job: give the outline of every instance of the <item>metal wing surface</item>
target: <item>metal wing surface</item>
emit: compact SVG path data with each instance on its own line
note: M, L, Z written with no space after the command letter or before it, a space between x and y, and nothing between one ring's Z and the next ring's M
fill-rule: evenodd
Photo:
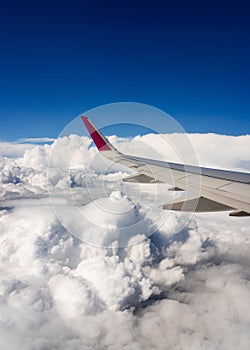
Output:
M185 191L185 196L163 205L164 209L201 212L221 211L224 210L230 211L230 216L250 216L250 173L239 172L207 168L183 164L167 162L123 154L117 150L95 126L91 122L86 116L81 116L83 121L96 146L103 156L117 163L132 169L135 173L123 179L124 182L151 183L161 182L170 184L173 186L172 190L177 191Z

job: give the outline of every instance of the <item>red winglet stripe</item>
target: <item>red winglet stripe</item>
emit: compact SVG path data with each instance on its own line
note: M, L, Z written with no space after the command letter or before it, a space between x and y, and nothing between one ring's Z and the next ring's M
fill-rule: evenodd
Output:
M83 116L81 118L83 121L90 135L99 151L103 151L112 150L110 146L107 143L107 142L100 132L97 130L89 120L87 117Z
M94 131L94 132L90 134L95 144L98 149L98 150L102 151L105 150L111 150L111 149L107 144L106 142L99 133L98 131Z
M92 124L87 117L83 116L81 116L81 118L83 121L89 133L92 134L95 130L96 132L96 129Z

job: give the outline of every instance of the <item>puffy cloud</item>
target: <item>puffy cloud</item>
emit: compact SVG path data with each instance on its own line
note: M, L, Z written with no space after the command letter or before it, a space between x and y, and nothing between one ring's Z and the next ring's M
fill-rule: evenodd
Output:
M178 153L176 147L181 154L179 160L188 162L189 158L190 147L186 147L186 136L190 141L197 157L200 166L213 167L217 167L227 169L232 169L244 171L250 170L250 158L248 150L250 139L250 135L236 136L230 136L214 134L179 134L161 135L147 135L140 137L140 141L145 143L160 154L162 158L171 161L178 161ZM131 144L131 152L133 152L132 146L133 142Z
M15 158L22 157L26 151L27 150L31 149L35 146L31 144L24 144L8 142L0 142L0 158L5 158L3 157L11 158Z
M248 218L229 218L226 213L213 213L194 216L188 226L179 231L185 219L177 213L163 211L158 207L165 190L163 186L152 209L151 205L153 190L146 184L139 189L135 186L127 188L129 194L124 196L118 180L123 174L116 168L108 169L109 163L101 158L91 146L88 138L73 135L58 140L57 144L29 147L16 158L1 158L0 192L2 201L0 211L0 341L2 348L9 350L58 349L171 349L235 349L248 350L250 346L250 319L247 311L250 307L250 242ZM235 137L210 135L189 135L203 165L240 169L249 169L249 136ZM149 155L154 146L165 159L176 160L174 150L164 148L160 135L148 135L128 140L118 140L120 149L131 153L136 145L140 145L138 152L143 152L143 143L148 145ZM47 167L48 161L54 151L48 181ZM72 228L77 229L77 238L71 234ZM106 174L101 173L102 166L107 169ZM221 149L221 155L213 149Z
M162 300L148 308L147 310L143 310L139 320L139 327L142 334L153 349L221 349L248 349L250 344L250 340L248 331L249 327L249 316L245 311L250 305L249 275L242 266L231 264L226 265L208 266L205 265L186 274L185 278L179 284L177 290L170 291L169 298Z

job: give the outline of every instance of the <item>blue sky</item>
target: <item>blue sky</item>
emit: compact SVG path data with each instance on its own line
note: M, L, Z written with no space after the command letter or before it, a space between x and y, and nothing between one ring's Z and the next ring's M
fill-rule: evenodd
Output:
M1 50L0 81L0 113L2 124L0 136L2 140L14 140L21 137L57 136L65 126L80 113L100 105L113 102L128 101L144 103L160 108L172 115L184 128L187 132L211 132L236 135L250 133L250 26L248 1L147 1L96 1L27 1L2 1L0 15Z

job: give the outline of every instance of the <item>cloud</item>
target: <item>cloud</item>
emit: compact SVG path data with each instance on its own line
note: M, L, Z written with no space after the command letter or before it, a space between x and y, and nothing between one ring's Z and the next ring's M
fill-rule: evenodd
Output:
M139 320L139 327L142 335L148 343L154 349L173 349L177 348L184 349L235 349L235 347L242 349L247 349L250 344L250 339L247 330L249 326L249 315L246 315L245 310L250 306L249 275L242 266L231 264L226 265L208 266L204 265L200 268L186 274L186 277L178 285L179 288L170 292L169 297L153 305L146 310L143 310Z
M28 144L23 144L7 142L0 142L0 158L4 157L11 158L15 158L22 157L26 151L26 150L31 149L35 146L34 145Z
M39 138L22 138L18 139L18 141L16 142L23 143L44 143L53 142L57 139L49 137L41 137Z
M197 157L200 166L213 167L217 167L227 169L232 169L244 171L250 170L249 164L250 158L248 150L250 139L250 135L236 136L229 136L214 134L210 134L178 134L162 135L152 134L141 136L137 136L128 143L121 144L121 150L132 154L135 152L134 143L135 141L141 145L136 151L140 152L140 155L145 157L145 147L144 150L142 144L146 144L149 148L146 151L156 154L156 150L159 158L171 161L191 161L194 159L189 157L190 147L187 147L186 137L189 139ZM181 151L181 155L177 153Z
M1 158L0 163L1 170L0 183L1 206L0 211L0 342L3 349L11 350L52 349L163 349L196 349L237 349L248 350L250 346L250 318L247 311L250 307L250 242L248 218L231 218L225 213L196 214L187 227L178 232L183 219L178 213L164 211L157 207L164 193L164 186L152 207L153 190L146 185L139 188L131 186L126 196L121 189L119 179L122 175L113 168L107 169L107 174L101 174L101 168L109 166L90 145L89 138L73 135L58 140L55 144L28 147L22 154L17 144L13 144L13 154L21 154L16 158ZM210 135L190 135L201 162L208 165L250 170L248 166L250 159L248 152L250 141L249 136L235 137ZM131 153L138 144L138 153L143 152L143 143L147 144L149 154L155 146L161 155L176 160L174 150L163 148L161 136L150 135L127 140L119 140L119 148ZM79 229L81 239L90 240L88 245L70 233L72 227ZM53 158L47 183L47 166L51 153L56 150ZM48 188L52 197L54 211L51 207ZM74 212L80 212L78 220L74 219Z

